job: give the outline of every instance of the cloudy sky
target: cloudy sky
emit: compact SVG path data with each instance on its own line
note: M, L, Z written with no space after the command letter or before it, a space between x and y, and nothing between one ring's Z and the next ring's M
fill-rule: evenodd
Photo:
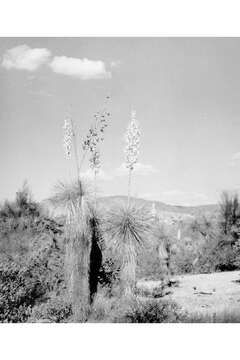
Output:
M0 200L12 198L26 178L37 201L49 197L56 181L71 178L74 173L73 163L64 158L62 135L63 122L69 108L77 127L80 146L96 111L102 108L106 98L110 96L109 107L111 118L102 147L102 169L99 175L99 188L101 195L127 194L127 177L123 167L124 157L124 134L130 118L131 109L135 109L141 128L141 148L139 163L133 176L133 195L145 198L163 201L172 204L191 205L212 203L218 201L220 192L225 189L240 190L240 39L200 38L23 38L0 38L0 45ZM82 170L89 175L87 160Z

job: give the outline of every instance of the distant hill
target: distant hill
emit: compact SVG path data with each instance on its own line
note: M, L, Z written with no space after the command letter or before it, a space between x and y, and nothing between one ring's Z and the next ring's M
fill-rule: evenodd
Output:
M219 206L217 204L213 204L196 206L179 206L166 204L162 202L158 201L153 201L140 198L131 197L131 201L137 204L137 205L146 207L150 210L155 209L156 213L161 216L161 215L165 218L171 217L178 218L181 220L186 217L196 218L203 215L212 217L218 213ZM127 203L127 196L109 196L107 197L103 197L99 199L100 205L106 208L110 208L121 203Z
M186 223L201 216L205 216L209 218L216 219L219 210L219 206L217 204L213 204L196 206L181 206L171 205L158 201L147 200L141 198L131 197L131 201L138 205L147 208L151 212L155 212L159 219L165 221L170 224L173 222L182 222ZM107 196L105 197L100 197L98 200L98 206L103 209L104 212L121 204L127 204L127 196ZM52 215L56 216L61 218L62 211L57 211L54 209L50 209L48 204L48 209Z

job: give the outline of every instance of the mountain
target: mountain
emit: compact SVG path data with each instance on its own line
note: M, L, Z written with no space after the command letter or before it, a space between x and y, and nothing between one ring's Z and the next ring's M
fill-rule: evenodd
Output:
M215 216L218 212L219 206L216 204L203 205L195 206L179 206L166 204L162 202L158 201L153 201L140 198L131 197L131 202L139 206L143 206L147 208L151 211L156 212L156 214L164 219L169 218L174 218L180 221L189 218L196 218L203 215L209 217ZM122 204L127 203L127 196L108 196L106 197L101 197L99 200L100 206L106 209Z

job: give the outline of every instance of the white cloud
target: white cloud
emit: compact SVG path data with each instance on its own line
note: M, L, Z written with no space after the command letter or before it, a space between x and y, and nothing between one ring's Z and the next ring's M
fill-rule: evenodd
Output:
M48 62L50 57L51 53L48 49L44 48L31 48L26 45L22 45L14 47L8 50L4 53L2 62L2 66L9 70L9 69L13 69L33 71L37 70L40 66Z
M63 56L55 56L49 65L54 72L57 73L75 77L77 77L83 80L91 79L95 79L110 78L112 74L106 70L105 64L103 61L99 60L96 61L85 58L82 59Z
M111 72L107 71L105 63L100 60L90 60L86 58L81 59L64 56L56 56L51 59L51 51L45 48L31 48L25 44L7 50L3 55L3 57L1 65L8 70L10 69L27 70L32 72L38 69L42 64L48 64L53 72L79 78L83 80L92 79L98 79L111 78ZM113 61L108 65L111 67L118 66L118 62Z
M233 153L230 163L231 166L235 166L239 161L240 163L240 152L238 152L234 154Z
M137 163L134 168L134 173L135 173L139 175L143 175L158 174L159 172L160 171L153 166L149 164ZM116 175L119 176L120 176L128 174L128 170L126 167L124 163L120 166L120 167L116 169Z

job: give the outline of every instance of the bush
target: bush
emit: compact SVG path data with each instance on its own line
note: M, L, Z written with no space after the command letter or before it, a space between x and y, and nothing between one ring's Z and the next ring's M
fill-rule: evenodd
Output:
M117 312L113 318L113 322L130 323L154 323L173 322L177 322L181 321L182 315L179 307L173 302L165 300L157 300L153 299L145 300L134 299L129 303L122 304Z
M60 250L53 247L51 236L36 237L31 241L36 242L37 251L33 248L28 257L14 258L9 255L2 255L0 261L0 322L26 322L31 313L31 308L41 301L44 301L49 293L53 291L58 292L64 289L63 272L63 258Z
M28 321L29 322L53 322L58 323L63 322L67 322L70 317L71 317L72 313L72 311L71 304L62 297L52 297L54 298L50 298L47 302L41 304L34 307L32 311L31 316Z
M33 269L17 264L11 260L5 260L0 263L0 322L25 322L30 315L32 306L35 304L36 300L42 297L46 291L46 285L40 282L38 277L34 273Z
M117 262L113 257L108 256L106 257L105 257L99 271L99 276L98 278L99 282L109 294L109 295L113 295L115 288L119 285L120 279L120 267Z

